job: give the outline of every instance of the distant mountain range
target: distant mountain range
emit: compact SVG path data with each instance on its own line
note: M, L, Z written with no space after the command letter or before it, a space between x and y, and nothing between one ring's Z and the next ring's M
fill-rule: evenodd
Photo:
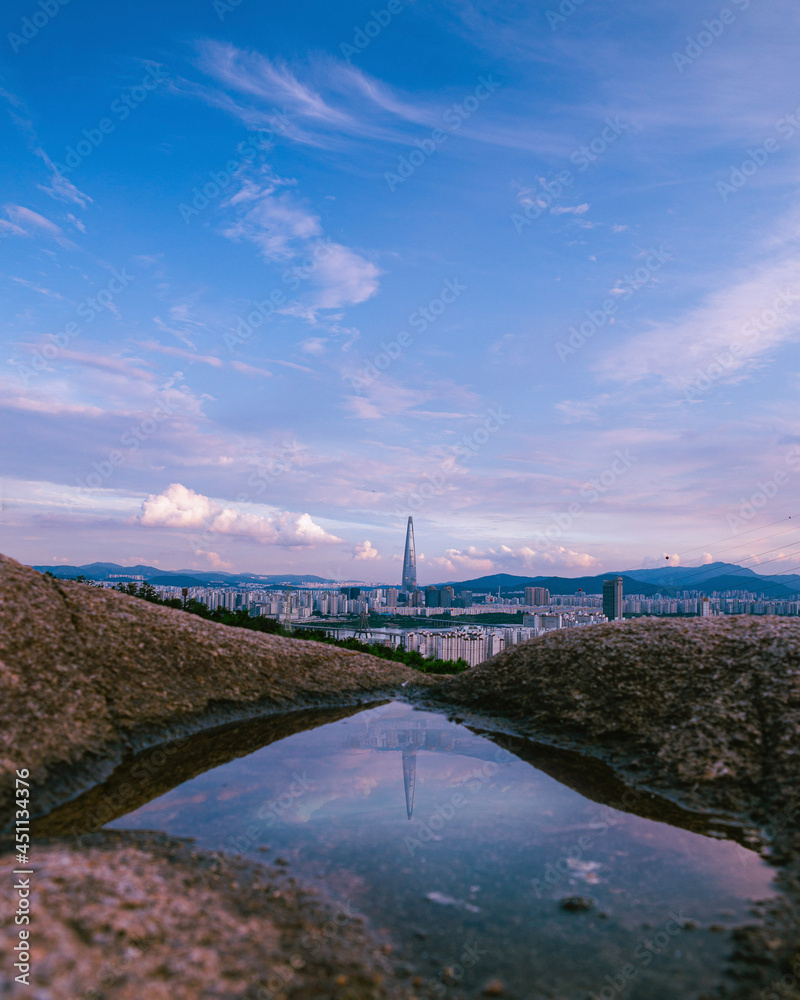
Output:
M466 581L450 582L455 590L487 591L496 593L499 587L502 593L520 592L527 586L543 587L558 595L574 594L580 589L586 593L601 594L603 581L612 577L623 576L623 594L639 593L648 596L659 593L669 595L686 590L721 591L742 589L776 598L795 597L800 593L800 574L760 575L750 568L722 562L716 562L697 567L682 567L676 566L653 569L625 570L588 577L572 578L538 576L527 577L498 574Z
M267 575L231 574L218 571L208 572L189 570L166 571L147 565L124 566L114 563L96 562L80 566L61 565L55 566L36 566L32 568L42 573L49 572L60 578L70 578L82 575L90 580L107 581L116 576L140 576L153 585L182 587L218 585L225 586L240 586L257 585L264 586L299 585L305 583L332 584L336 581L312 575Z
M435 586L452 586L456 592L464 590L495 593L500 589L502 594L521 593L526 586L540 586L557 595L572 595L579 591L594 594L602 593L603 580L616 576L623 576L623 593L627 595L637 593L647 596L658 594L673 595L684 590L722 591L744 589L772 598L795 598L800 592L800 574L760 575L750 568L722 562L695 567L668 566L651 569L629 570L575 578L548 576L532 577L498 574L465 581L450 581ZM257 586L278 587L287 585L318 584L335 585L338 581L311 575L258 575L184 570L168 571L145 565L125 567L115 563L98 562L80 566L33 566L40 572L50 572L61 579L81 575L92 580L108 580L116 576L140 576L152 585L189 587L198 586Z

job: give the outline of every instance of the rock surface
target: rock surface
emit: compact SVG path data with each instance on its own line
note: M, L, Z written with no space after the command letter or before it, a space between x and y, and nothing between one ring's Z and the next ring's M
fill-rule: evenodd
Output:
M633 778L677 791L684 803L747 815L760 806L771 808L794 801L800 778L800 621L787 618L738 616L682 620L646 619L559 631L517 646L443 684L432 696L484 716L496 716L511 722L516 732L600 751Z
M0 991L4 997L43 1000L196 1000L200 997L218 1000L298 1000L324 997L328 1000L402 1000L413 992L396 981L387 954L391 947L373 937L357 914L330 900L318 889L303 889L282 871L213 853L196 851L185 843L157 834L108 833L93 836L79 852L66 844L36 845L33 861L36 873L30 986L8 981ZM13 947L19 941L10 906L3 906L0 921L0 967L7 975L15 962ZM5 879L1 892L9 892L12 879Z
M0 731L0 809L14 769L26 767L40 787L60 771L64 798L99 776L93 762L108 771L123 744L162 737L179 723L187 730L237 715L247 704L260 711L288 711L306 705L354 703L375 698L406 685L436 683L435 679L399 664L319 643L288 639L226 626L111 591L49 578L0 555L0 702L3 706L3 725Z

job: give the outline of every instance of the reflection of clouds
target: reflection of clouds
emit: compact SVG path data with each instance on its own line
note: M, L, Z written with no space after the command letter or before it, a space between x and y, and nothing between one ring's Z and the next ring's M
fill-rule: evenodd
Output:
M371 776L362 775L354 782L354 791L364 796L369 796L372 790L378 786L378 782L377 779Z
M305 796L286 814L281 817L282 822L297 822L303 824L308 823L314 816L318 812L331 802L343 797L343 792L332 791L327 793L321 793Z
M756 852L747 850L732 840L720 840L630 814L618 813L615 828L623 830L626 841L651 852L659 865L669 863L673 876L678 879L695 880L702 879L703 891L739 899L763 899L778 894L774 885L775 872Z

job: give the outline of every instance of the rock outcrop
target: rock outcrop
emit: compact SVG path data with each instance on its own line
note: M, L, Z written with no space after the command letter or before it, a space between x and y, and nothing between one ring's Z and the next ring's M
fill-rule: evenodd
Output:
M789 804L800 784L800 621L789 618L735 616L684 620L645 619L558 631L512 648L473 669L445 682L434 694L462 712L507 720L518 733L587 749L628 771L631 777L677 791L685 803L746 814L761 805L769 809Z
M261 1000L329 998L333 1000L404 1000L413 993L409 982L395 979L389 943L372 934L361 917L327 897L319 887L305 888L281 870L212 852L199 851L183 842L157 834L106 833L92 836L80 851L65 843L36 844L35 907L31 935L29 985L14 982L8 974L19 957L13 950L19 939L10 905L0 917L0 980L8 976L1 995L12 998L34 997L38 1000L198 1000Z
M110 771L123 750L231 718L316 705L344 705L376 699L411 685L437 682L400 664L319 643L289 639L225 626L109 590L47 577L0 555L0 702L4 716L0 737L0 808L16 768L27 768L41 792L39 806L70 796ZM45 792L55 778L58 789Z

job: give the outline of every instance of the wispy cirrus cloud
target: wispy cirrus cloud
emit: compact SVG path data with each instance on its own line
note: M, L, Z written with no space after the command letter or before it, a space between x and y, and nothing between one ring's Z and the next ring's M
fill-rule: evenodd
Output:
M800 338L800 253L794 246L759 264L733 275L675 321L654 323L649 330L635 335L606 353L597 366L598 375L616 381L633 382L653 377L670 387L681 389L708 366L715 365L713 381L723 383L739 381L769 362L780 348Z
M273 126L279 121L280 132L288 140L317 148L342 149L358 140L405 145L419 137L420 129L440 128L484 144L531 151L541 155L568 155L572 145L555 129L532 126L527 109L493 111L491 117L454 114L453 109L471 94L481 80L492 80L488 88L493 94L502 84L490 74L453 86L447 93L440 90L409 96L347 63L327 56L290 64L285 60L210 39L198 43L198 66L217 86L185 83L191 93L235 116L251 128ZM286 110L285 118L276 106Z
M52 161L43 149L38 148L34 151L44 162L51 173L50 185L37 185L40 189L52 197L63 202L75 204L85 209L94 199L82 192L68 179L59 172Z
M70 249L76 249L76 245L67 238L60 226L44 216L27 207L11 203L6 203L3 208L12 225L27 235L34 233L44 234L55 240L60 246Z

